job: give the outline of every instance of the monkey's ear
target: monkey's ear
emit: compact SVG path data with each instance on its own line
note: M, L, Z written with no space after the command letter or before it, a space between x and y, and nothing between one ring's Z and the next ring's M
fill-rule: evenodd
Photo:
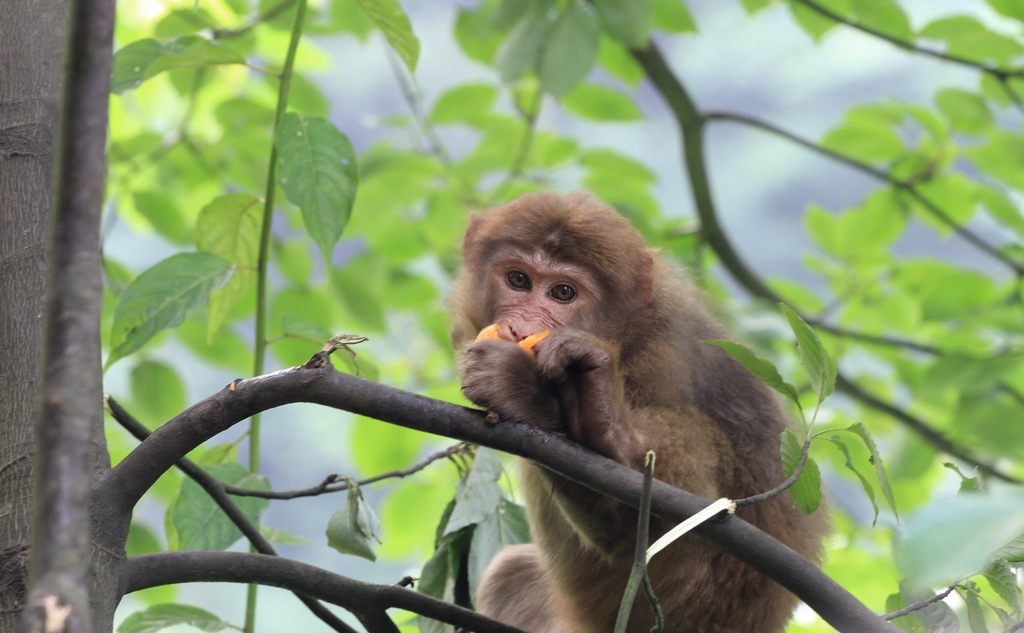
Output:
M654 249L648 249L642 256L637 282L637 296L643 306L649 305L654 300L655 294L654 271L654 255L657 251Z
M483 222L482 216L474 213L470 215L469 223L464 236L463 245L463 257L470 249L470 248L475 241L478 233Z

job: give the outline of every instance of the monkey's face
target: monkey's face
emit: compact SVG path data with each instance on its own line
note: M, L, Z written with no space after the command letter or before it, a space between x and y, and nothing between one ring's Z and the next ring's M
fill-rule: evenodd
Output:
M570 326L592 332L600 328L593 317L601 303L600 288L594 275L584 267L554 259L542 251L525 251L517 249L505 249L494 255L486 269L483 292L483 302L489 308L486 321L507 325L516 341L536 333L561 326Z

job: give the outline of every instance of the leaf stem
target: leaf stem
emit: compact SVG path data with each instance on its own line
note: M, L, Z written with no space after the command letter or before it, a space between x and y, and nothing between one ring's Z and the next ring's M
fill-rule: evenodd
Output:
M277 152L275 139L272 139L268 170L257 267L257 290L255 332L254 376L261 375L264 370L267 341L267 272L276 186L276 174ZM286 110L294 63L306 12L306 0L298 0L295 19L287 52L280 78L279 92L272 136L276 137L277 129ZM249 447L249 469L253 472L260 472L260 414L251 417ZM254 632L257 584L250 584L247 591L246 610L244 630L248 633Z

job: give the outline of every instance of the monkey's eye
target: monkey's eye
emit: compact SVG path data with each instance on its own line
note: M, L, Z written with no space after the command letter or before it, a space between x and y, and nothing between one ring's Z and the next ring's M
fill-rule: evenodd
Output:
M551 297L560 302L564 302L566 303L573 300L576 295L576 291L570 286L566 284L558 284L551 289L549 293Z
M524 273L517 270L513 270L507 274L506 279L510 286L517 289L529 289L531 285L529 277Z

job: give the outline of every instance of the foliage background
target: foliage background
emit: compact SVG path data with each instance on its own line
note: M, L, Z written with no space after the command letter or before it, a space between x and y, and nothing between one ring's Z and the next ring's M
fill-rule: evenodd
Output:
M516 108L533 95L530 80L506 84L488 59L503 39L470 20L478 3L405 3L421 48L414 82L352 0L311 1L289 110L327 117L350 138L360 157L360 184L352 219L326 268L297 211L281 195L274 227L270 337L278 337L290 315L293 330L360 333L372 339L358 348L362 373L381 382L461 403L447 342L443 302L467 213L536 188L589 188L627 213L653 242L688 265L694 262L693 208L674 120L657 94L607 37L587 82L619 93L572 91L560 103L544 96L525 161L514 166L527 126ZM903 351L825 340L843 370L952 434L956 440L1017 470L1024 439L1020 404L989 392L999 380L1024 386L1018 355L1020 307L1008 269L922 216L887 206L837 213L866 204L878 181L759 131L717 122L708 129L707 157L721 222L739 252L798 308L816 314L838 293L832 312L841 323L979 355L1005 350L1002 363L943 362ZM821 139L858 105L907 103L925 108L942 134L935 136L903 118L891 125L877 111L860 137L878 142L835 146L887 167L923 157L935 163L935 198L955 205L956 218L993 244L1020 240L1020 226L980 212L976 193L943 176L953 170L977 180L1004 177L996 167L980 173L964 146L989 147L997 123L1019 143L1020 115L975 70L904 52L871 36L841 26L812 38L785 2L688 0L696 33L682 20L682 32L656 38L700 107L745 112L809 139ZM105 336L117 294L135 275L175 252L190 250L198 211L223 192L263 192L277 82L243 65L165 72L111 99L111 160L104 241L108 278ZM365 488L383 523L377 564L328 549L323 527L344 499L334 496L271 503L262 523L312 541L312 545L280 545L280 553L355 577L388 582L416 572L431 552L437 522L459 474L443 461L408 479ZM181 328L161 335L107 372L107 389L152 427L252 368L252 287L208 345L206 313L192 313ZM408 466L445 443L412 431L307 406L271 412L263 419L263 470L277 490L308 487L332 471L361 477ZM836 512L825 571L880 613L899 582L890 547L896 519L884 509L874 529L870 504L837 450L815 447ZM822 425L867 424L880 445L902 514L957 490L961 480L904 428L837 395L818 419ZM117 44L243 25L255 8L240 0L123 0L119 5ZM710 283L746 339L793 377L797 367L784 318L751 301L704 252ZM914 31L949 15L970 15L1008 38L1006 60L1024 52L1020 23L975 0L900 2ZM193 586L153 590L124 602L119 617L145 603L174 599L210 609L240 624L244 588ZM182 479L170 472L138 510L129 554L167 547L164 514ZM258 67L280 68L292 19L287 13L238 37L221 39ZM286 592L262 589L259 630L317 630L321 626ZM991 117L949 119L936 105L936 92L947 87L979 94ZM318 343L287 338L272 344L268 370L304 362ZM828 630L811 612L802 610L790 630ZM135 443L111 426L110 445L115 460Z

